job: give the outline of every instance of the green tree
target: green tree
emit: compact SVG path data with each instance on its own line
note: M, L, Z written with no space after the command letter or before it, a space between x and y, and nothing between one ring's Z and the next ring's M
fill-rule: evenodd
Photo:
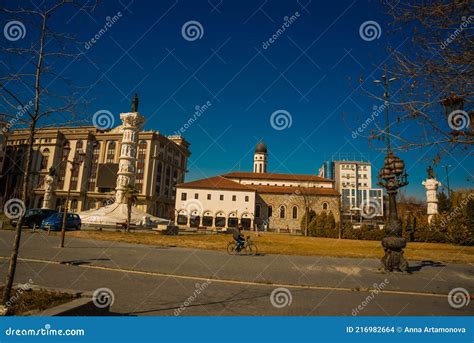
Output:
M129 184L130 185L126 185L123 191L124 192L124 196L125 202L127 206L127 223L126 232L130 232L132 206L137 202L138 198L137 199L138 192L135 188L134 186Z
M317 219L315 223L316 225L316 229L319 230L323 230L325 226L327 218L327 214L324 210L323 212L319 213L317 217Z
M304 231L302 232L307 232L309 233L310 224L316 216L316 214L314 210L309 210L308 212L303 214L300 224L301 228ZM308 218L306 218L306 216L308 213ZM308 225L308 227L305 226Z
M333 211L330 211L326 218L326 222L325 223L324 228L328 230L335 229L336 227L336 223L334 215L332 212Z
M446 213L450 211L451 205L450 207L450 202L443 190L442 192L438 193L438 211L441 213Z
M466 206L465 217L466 215L466 222L468 227L470 231L471 239L474 239L474 199L471 197L467 203ZM471 244L474 243L473 241Z

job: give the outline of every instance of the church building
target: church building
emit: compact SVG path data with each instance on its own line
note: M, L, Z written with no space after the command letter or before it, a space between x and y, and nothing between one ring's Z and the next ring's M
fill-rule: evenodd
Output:
M177 225L187 227L205 227L209 229L222 230L234 227L240 224L246 229L269 230L297 233L301 232L300 224L306 208L313 210L317 213L324 211L333 213L336 221L340 221L340 214L339 207L340 195L335 188L335 181L314 175L272 173L267 171L268 151L265 143L261 142L255 147L253 172L234 172L195 181L178 184L177 189L175 210L176 214L175 219Z

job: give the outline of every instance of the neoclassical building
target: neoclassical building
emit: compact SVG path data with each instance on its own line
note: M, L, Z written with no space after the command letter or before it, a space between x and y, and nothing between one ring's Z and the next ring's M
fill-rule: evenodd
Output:
M64 204L68 189L71 190L70 210L78 212L103 206L114 202L116 184L122 137L121 126L108 130L101 130L93 126L50 128L39 129L36 133L31 171L31 199L28 208L42 207L44 192L44 178L52 167L55 171L52 199L55 208L60 208ZM176 184L183 182L190 154L188 142L182 136L165 136L156 131L139 131L135 180L135 187L139 191L137 207L150 214L163 218L172 218L174 214ZM5 154L0 182L0 193L3 201L19 196L22 182L22 170L24 169L28 135L27 130L16 130L7 134ZM81 155L82 163L71 170L71 164L66 165L65 159L72 160L75 155Z
M267 165L268 153L266 145L260 142L255 148L253 172L235 172L185 183L178 184L176 202L176 225L192 227L205 227L213 229L223 229L236 226L240 224L247 228L252 228L296 231L300 229L301 220L306 208L319 212L324 211L333 213L337 222L340 218L339 207L340 194L334 188L334 181L314 175L286 174L272 173L267 172Z

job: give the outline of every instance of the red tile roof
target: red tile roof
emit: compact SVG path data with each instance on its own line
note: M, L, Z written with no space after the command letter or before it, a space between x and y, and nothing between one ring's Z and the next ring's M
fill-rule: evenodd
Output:
M255 191L255 189L250 187L230 180L224 177L220 176L215 176L209 178L178 184L177 187L182 188L194 188L213 189L228 190Z
M296 181L306 181L327 182L335 182L332 180L320 177L315 175L295 174L268 173L239 172L232 172L221 176L228 178L249 179L268 179L273 180Z
M177 187L182 188L205 189L230 190L258 192L264 194L264 193L283 194L297 194L339 196L339 194L335 189L331 188L305 187L274 186L260 185L246 185L238 183L221 176L215 176L209 178L178 184Z
M252 185L256 190L259 193L263 194L267 193L280 194L285 194L308 195L319 195L336 196L340 195L336 189L330 188L306 187L294 187L282 186Z

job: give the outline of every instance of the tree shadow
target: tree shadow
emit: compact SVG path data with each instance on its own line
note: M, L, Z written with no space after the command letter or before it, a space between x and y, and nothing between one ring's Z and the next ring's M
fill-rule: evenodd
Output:
M78 266L87 264L91 264L92 262L99 261L110 261L110 259L108 258L96 258L94 259L89 259L75 260L65 261L61 261L60 264L67 265Z
M408 270L409 273L415 272L427 267L437 268L441 267L445 267L446 265L440 262L428 260L424 260L419 263L414 265L410 263Z
M225 299L221 300L212 301L189 304L183 308L189 308L220 304L225 305L241 301L249 300L253 300L261 298L268 298L270 295L269 291L264 294L252 296L242 296L245 290L242 290L231 296ZM180 315L182 311L183 304L178 304L178 305L148 310L130 312L125 315L134 316L141 314L145 314L149 313L166 311L173 310L178 310Z

